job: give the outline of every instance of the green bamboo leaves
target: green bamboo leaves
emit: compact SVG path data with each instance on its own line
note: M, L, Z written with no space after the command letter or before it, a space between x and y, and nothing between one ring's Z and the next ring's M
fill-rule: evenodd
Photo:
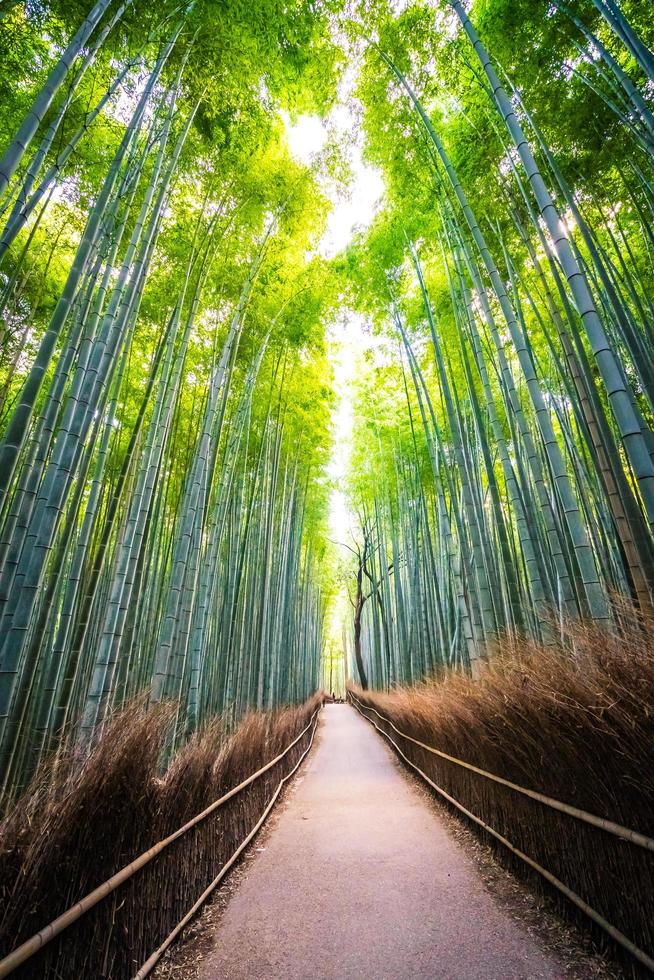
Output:
M383 687L450 667L477 674L506 630L551 643L571 620L611 623L625 596L650 610L654 583L654 124L650 28L637 0L625 12L615 0L512 6L509 44L506 3L348 4L346 20L339 2L163 3L152 9L119 0L95 2L85 17L54 5L12 4L0 23L26 57L7 108L0 107L0 317L0 760L5 790L16 790L68 732L85 751L114 708L135 695L177 705L170 752L213 716L302 699L318 685L332 575L326 540L331 397L324 325L338 304L358 306L385 336L384 360L364 359L359 376L351 497L362 526L353 613L355 666L362 681ZM332 146L307 169L289 155L280 111L324 111L335 99L336 66L346 58L334 39L352 46L367 155L385 174L387 204L350 251L328 264L317 247L328 208L317 175L330 187L342 167Z
M364 536L374 521L384 612L367 603L363 625L364 669L375 686L410 680L454 663L476 672L506 631L521 631L545 643L573 617L611 622L615 593L626 593L645 610L652 608L652 486L651 311L646 296L651 288L651 104L641 85L650 68L648 49L613 1L595 4L614 36L598 18L561 3L548 15L526 10L517 15L516 30L533 36L534 63L548 38L547 58L560 64L559 89L580 75L571 51L589 66L580 85L610 108L630 155L603 159L603 180L614 174L612 205L587 182L578 192L549 142L558 120L546 117L546 134L515 78L505 79L474 24L476 7L452 0L435 10L415 3L402 12L378 11L373 30L364 21L356 30L366 38L365 69L360 86L372 159L384 169L390 190L388 208L352 257L354 297L400 345L390 384L404 390L404 416L378 419L375 439L378 449L373 491L354 485ZM362 412L376 384L374 371L362 387ZM482 10L486 30L496 14L492 2ZM534 85L528 90L540 118L545 118ZM384 571L386 557L393 560L395 583ZM489 143L470 147L483 130ZM362 424L359 439L369 438L369 428ZM636 175L627 185L625 169Z
M2 376L7 410L0 447L0 619L0 767L4 792L16 792L65 735L85 752L113 709L134 696L175 702L178 715L169 752L219 713L234 720L251 706L267 707L303 699L317 688L323 638L325 576L321 570L325 492L318 482L329 439L327 406L308 407L329 381L322 345L322 318L332 299L323 261L308 254L327 210L311 173L290 158L276 106L250 82L260 69L247 61L251 47L266 52L277 85L285 78L287 47L279 43L290 25L281 12L273 32L251 26L236 78L207 75L206 10L172 4L125 22L130 4L97 3L53 67L1 160L3 230L0 257L7 335L22 312L18 295L22 262L41 268L37 244L60 208L73 228L56 277L44 277L52 294L41 318L32 309L31 356L14 357L12 372ZM297 28L305 18L305 45L310 46L317 19L297 4ZM63 190L67 172L83 182L84 192ZM97 164L87 162L95 134L102 148ZM251 110L242 120L230 112L231 102ZM63 204L52 205L52 188L64 193ZM244 29L236 7L231 20ZM91 109L78 111L83 95Z

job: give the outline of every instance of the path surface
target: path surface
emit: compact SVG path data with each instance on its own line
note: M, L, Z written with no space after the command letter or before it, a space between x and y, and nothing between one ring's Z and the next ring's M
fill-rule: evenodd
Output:
M497 905L483 885L476 870L427 801L415 790L380 737L349 705L328 705L323 711L317 744L265 847L232 898L217 928L215 949L208 956L201 975L204 980L350 980L437 980L526 980L530 978L563 978L563 970L522 927Z

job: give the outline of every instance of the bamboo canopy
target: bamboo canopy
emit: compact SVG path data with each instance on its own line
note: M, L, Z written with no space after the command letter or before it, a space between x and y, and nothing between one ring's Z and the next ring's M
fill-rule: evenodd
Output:
M217 714L236 720L247 708L301 702L322 685L342 693L347 665L363 686L387 687L451 668L477 676L503 635L519 633L544 645L565 634L567 622L589 620L614 630L626 604L651 614L654 582L654 31L647 0L501 4L499 0L367 3L259 0L249 5L164 1L151 10L125 0L49 3L0 3L3 105L0 114L0 765L3 791L13 795L65 739L87 752L113 710L136 696L176 705L169 755ZM328 527L335 410L333 326L341 315L350 334L363 322L364 351L354 355L352 449L343 488L355 527L344 551ZM385 187L376 211L343 250L329 255L323 239L332 197L346 186L351 137L332 111L347 89L357 138ZM294 120L328 118L322 150L303 160L288 145Z

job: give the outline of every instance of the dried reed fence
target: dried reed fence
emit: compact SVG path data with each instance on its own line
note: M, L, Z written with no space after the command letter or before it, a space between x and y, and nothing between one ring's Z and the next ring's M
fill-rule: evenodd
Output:
M279 762L168 846L162 852L10 975L19 978L129 978L166 938L244 840L272 798L282 778L292 770L310 744L313 728L308 724L321 703L318 694L300 706L246 716L231 737L217 723L192 739L173 759L163 776L159 771L159 758L171 723L171 710L164 708L146 711L136 702L117 715L88 758L82 761L72 753L54 761L0 823L0 959L9 953L146 850L175 831L282 752L306 729L305 733Z
M569 888L649 957L654 959L654 852L544 804L429 751L398 735L391 725L412 738L499 777L635 831L648 838L654 838L654 623L632 619L614 632L593 624L570 626L564 646L541 648L514 638L506 639L501 656L492 659L482 679L476 683L458 675L386 693L351 688L350 694L364 707L365 715L393 740L408 760L451 797ZM605 933L516 855L472 821L470 826L496 848L501 861L557 898L563 911L590 924L598 939L605 941ZM633 976L650 975L646 968L617 946L613 951ZM383 721L369 709L376 709L387 721Z

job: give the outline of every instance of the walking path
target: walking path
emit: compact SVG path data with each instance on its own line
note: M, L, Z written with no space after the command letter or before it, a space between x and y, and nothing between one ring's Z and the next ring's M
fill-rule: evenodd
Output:
M231 900L218 926L215 949L207 956L201 977L206 980L318 980L324 978L370 980L522 980L563 978L563 969L509 914L498 907L483 885L474 865L450 835L434 810L409 781L380 737L349 705L328 705L323 712L317 743L265 847Z

